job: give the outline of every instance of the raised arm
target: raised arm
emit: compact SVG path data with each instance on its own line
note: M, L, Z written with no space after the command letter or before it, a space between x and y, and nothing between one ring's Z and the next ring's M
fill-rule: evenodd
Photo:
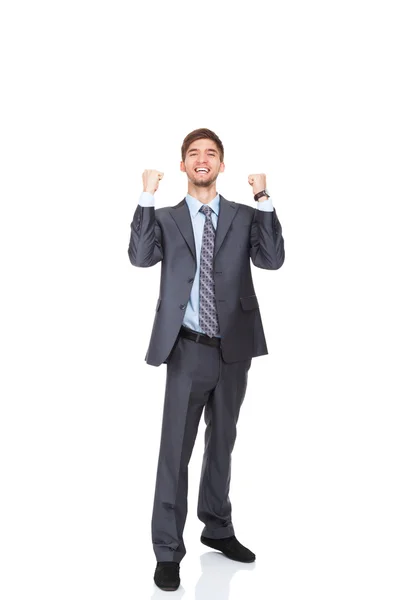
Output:
M281 267L285 259L284 240L282 236L282 228L270 198L264 195L260 199L257 203L257 208L254 212L250 235L250 253L251 259L254 265L260 268L272 270L276 270ZM253 189L254 195L266 190L266 174L256 174L254 175L249 175L248 180Z
M142 193L131 224L131 233L128 251L129 258L132 265L140 267L149 267L154 265L163 259L162 236L161 229L156 217L154 203L154 194L158 187L160 179L163 177L163 173L153 170L144 170L143 177L144 191Z

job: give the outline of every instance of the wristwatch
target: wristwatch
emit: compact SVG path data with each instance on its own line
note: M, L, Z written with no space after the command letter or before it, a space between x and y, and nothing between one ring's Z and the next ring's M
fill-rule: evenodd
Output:
M255 195L254 196L254 200L257 201L262 197L265 196L270 197L270 195L267 189L265 187L265 189Z

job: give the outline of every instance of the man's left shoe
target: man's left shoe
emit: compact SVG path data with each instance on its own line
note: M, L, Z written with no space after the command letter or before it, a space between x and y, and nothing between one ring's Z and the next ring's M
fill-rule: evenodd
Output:
M204 544L223 553L230 559L247 563L255 561L256 555L241 544L234 536L218 539L208 538L201 535L200 541Z

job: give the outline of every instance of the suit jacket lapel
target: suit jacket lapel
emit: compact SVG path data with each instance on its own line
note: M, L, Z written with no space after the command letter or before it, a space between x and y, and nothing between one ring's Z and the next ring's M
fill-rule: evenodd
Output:
M222 244L240 205L226 200L220 193L220 205L215 238L214 258ZM185 197L179 204L173 207L170 213L177 225L190 250L197 265L194 236L191 220L190 212L188 208Z
M170 213L177 225L190 250L197 265L197 261L195 247L194 235L192 226L190 212L185 197L179 204L173 207Z
M239 205L235 203L228 201L220 194L220 206L217 225L216 233L215 238L214 257L215 257L221 246L235 216L236 216Z

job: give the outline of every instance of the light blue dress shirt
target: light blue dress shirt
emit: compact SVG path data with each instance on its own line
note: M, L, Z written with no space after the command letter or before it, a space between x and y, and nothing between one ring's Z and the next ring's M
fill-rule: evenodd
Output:
M194 236L197 261L197 267L189 301L184 315L183 324L190 329L203 333L199 325L199 285L200 263L201 250L205 219L205 215L199 211L203 203L187 193L186 201L190 214ZM212 209L211 218L216 231L217 228L220 200L219 193L208 204ZM154 207L154 196L147 192L142 192L139 201L139 205L145 207ZM273 212L272 198L268 198L266 201L256 203L257 209L262 211L269 212ZM215 337L222 337L218 335Z

